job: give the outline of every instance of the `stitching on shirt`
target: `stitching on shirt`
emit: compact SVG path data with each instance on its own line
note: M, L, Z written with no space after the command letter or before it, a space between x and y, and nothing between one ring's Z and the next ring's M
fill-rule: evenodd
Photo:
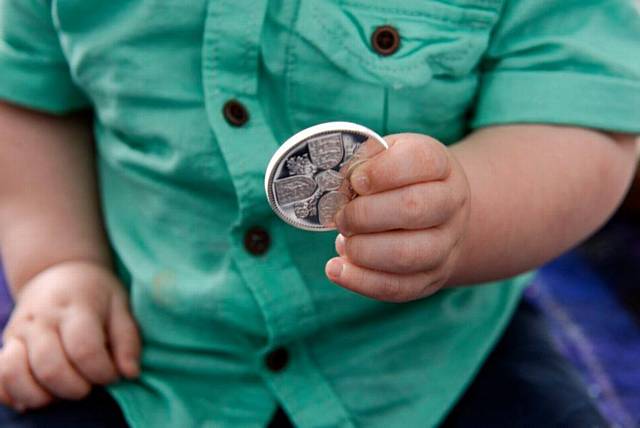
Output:
M249 61L253 58L257 59L257 51L252 52L251 48L252 46L250 37L246 37L251 34L251 29L254 28L258 17L256 12L253 9L248 20L247 25L242 26L244 31L242 54L239 60L239 71L236 75L239 84L237 88L229 88L226 86L221 86L222 83L216 73L213 73L216 78L215 85L218 89L213 89L216 93L220 88L231 89L244 95L251 93L251 75L247 72ZM212 71L217 71L221 70L224 64L220 59L220 48L219 41L220 37L211 35L205 32L205 36L211 39L211 46L212 52L203 54L205 58L210 54L211 60ZM217 11L213 11L214 6L210 6L213 14L218 15ZM206 86L206 80L202 84ZM202 80L206 79L205 75ZM203 49L206 47L203 44Z
M443 13L439 13L423 11L419 11L411 9L407 9L398 7L390 7L370 5L357 0L343 0L343 4L381 12L386 14L390 13L394 13L407 16L423 17L441 21L446 23L453 24L467 23L471 24L473 28L480 29L489 27L493 24L493 20L489 17L483 19L479 18L465 17L463 16L458 19L453 19L448 17Z
M296 8L291 19L290 25L287 26L287 44L285 48L285 61L284 79L286 87L285 93L286 95L285 104L288 120L288 124L290 128L293 124L294 112L292 103L288 102L289 100L293 101L293 74L297 60L297 54L295 51L294 38L295 40L295 31L294 27L298 21L300 9L300 2L296 2Z
M252 30L255 29L258 21L256 10L258 8L252 8L248 18L249 18L247 24L243 26L244 32L244 44L240 70L241 70L240 74L242 79L242 94L249 94L251 87L251 75L247 72L250 59L252 59L257 52L252 53L251 34ZM259 50L259 47L255 48Z
M213 71L219 69L219 55L218 38L211 36L209 27L210 23L209 20L213 20L211 15L216 13L213 10L213 5L209 2L207 10L207 15L205 19L203 50L202 54L203 55L203 64L210 55L211 61L211 67L206 74L202 75L203 85L205 88L205 98L210 98L206 96L207 92L206 88L210 85L214 85L213 91L215 94L215 87L219 84L214 80L211 82L207 82L209 77L207 74L214 75ZM203 51L207 48L206 40L210 40L211 52L208 53ZM211 104L214 99L205 99L205 104ZM211 116L211 120L215 119Z
M493 10L494 12L499 10L504 0L457 0L463 7L466 6L476 7L476 8L485 10ZM447 1L439 0L434 0L440 3L447 3Z

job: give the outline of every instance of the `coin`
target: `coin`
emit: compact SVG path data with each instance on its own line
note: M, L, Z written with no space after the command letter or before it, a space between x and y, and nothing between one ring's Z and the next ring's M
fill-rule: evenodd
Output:
M312 163L320 169L325 170L335 167L342 161L344 154L344 148L342 136L342 133L338 132L311 138L307 142L307 146Z
M320 224L326 227L331 227L333 224L333 219L336 213L350 200L349 196L341 192L333 191L324 194L320 199L318 203L318 215Z
M311 127L299 132L287 140L276 152L269 163L265 176L265 190L270 204L275 213L286 222L301 229L313 231L325 231L335 229L333 218L338 211L355 196L347 179L355 167L386 148L387 144L377 133L363 126L348 122L330 122Z
M315 180L318 186L321 191L330 191L339 189L343 182L344 178L339 172L329 169L319 173L315 176Z
M274 184L276 197L280 203L284 205L310 198L314 193L317 187L316 181L312 178L302 175L296 175L277 180Z

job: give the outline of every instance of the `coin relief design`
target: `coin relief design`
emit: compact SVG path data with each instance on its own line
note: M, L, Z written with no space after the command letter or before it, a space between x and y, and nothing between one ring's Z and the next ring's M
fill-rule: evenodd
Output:
M318 203L319 220L321 225L331 225L333 222L334 215L351 199L348 196L341 192L333 191L325 194L321 197Z
M342 184L344 178L340 173L333 170L326 170L316 175L315 178L317 184L320 190L325 191L338 190Z
M364 142L373 138L375 146L379 146L378 152L386 148L384 140L372 131L358 125L342 122L335 122L316 126L301 132L283 144L270 163L265 180L266 191L273 209L283 220L297 227L308 230L330 230L334 228L333 220L336 213L355 196L344 176L350 173L352 163L365 161L357 155ZM376 151L366 150L368 154Z
M276 202L284 206L294 203L294 215L301 220L316 217L321 226L331 226L334 216L341 207L349 201L350 197L344 193L338 191L344 182L344 178L340 171L330 168L339 168L345 159L345 146L342 132L334 132L306 140L307 153L291 156L286 161L289 176L274 181ZM356 146L351 138L346 138L348 145L348 151L352 157Z
M335 167L342 161L344 154L344 147L342 133L335 133L321 136L308 141L308 150L312 163L320 169L325 170Z
M317 185L313 178L303 175L295 175L277 181L274 183L277 197L279 202L284 205L303 200L312 196L317 189Z

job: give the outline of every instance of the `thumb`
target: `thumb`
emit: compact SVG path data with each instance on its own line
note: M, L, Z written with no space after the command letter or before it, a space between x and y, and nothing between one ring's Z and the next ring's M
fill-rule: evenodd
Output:
M131 314L126 298L121 295L117 295L112 298L109 314L108 324L108 333L111 348L116 365L120 373L127 378L134 378L138 376L140 372L140 363L139 363L141 348L140 339L137 326Z

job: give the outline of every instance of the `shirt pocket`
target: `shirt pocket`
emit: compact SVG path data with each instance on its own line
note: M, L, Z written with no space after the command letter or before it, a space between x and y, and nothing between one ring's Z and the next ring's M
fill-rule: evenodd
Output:
M475 81L478 65L487 46L490 32L497 18L497 3L494 8L487 7L490 1L478 1L482 6L472 7L469 0L423 0L405 1L395 7L383 0L347 1L301 1L292 34L288 60L287 89L289 113L295 127L302 127L326 120L353 120L383 132L398 128L417 129L409 123L404 124L390 118L389 108L409 110L428 97L433 102L445 101L448 94L459 99L446 101L455 109L462 110L467 108L473 96L472 84L465 92L450 85L448 90L440 90L438 82ZM400 40L399 49L390 55L382 57L372 46L371 37L377 27L390 25L397 30ZM410 94L397 106L389 104L399 92ZM431 112L434 118L424 117L426 122L437 119L438 109Z

